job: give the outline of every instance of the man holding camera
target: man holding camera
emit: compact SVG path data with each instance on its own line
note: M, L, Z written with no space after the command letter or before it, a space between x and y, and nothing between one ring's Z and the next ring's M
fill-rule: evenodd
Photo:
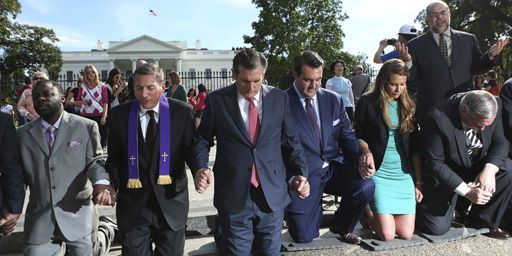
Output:
M379 47L375 53L373 61L377 64L381 64L390 59L396 58L400 58L398 53L396 49L387 53L384 53L384 49L389 45L394 45L398 42L405 44L410 40L411 40L417 36L417 30L413 25L405 24L399 28L398 39L390 38L392 39L384 39L379 42Z

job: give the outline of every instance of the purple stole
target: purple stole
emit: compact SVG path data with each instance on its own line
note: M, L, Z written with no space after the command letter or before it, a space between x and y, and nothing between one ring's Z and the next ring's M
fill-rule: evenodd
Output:
M170 142L169 138L170 134L170 111L168 101L166 97L163 94L160 99L159 114L159 145L159 175L157 181L157 185L167 185L172 184L172 179L170 175L170 155L169 157L170 149ZM128 177L127 188L143 188L139 178L138 163L139 156L138 151L138 136L139 118L138 114L140 105L135 99L131 104L131 108L129 113L128 128Z

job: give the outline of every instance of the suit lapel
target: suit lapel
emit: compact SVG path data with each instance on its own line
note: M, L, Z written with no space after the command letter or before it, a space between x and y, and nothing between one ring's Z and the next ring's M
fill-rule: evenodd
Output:
M267 130L268 122L265 121L268 120L272 120L271 116L272 114L272 109L275 109L274 106L275 103L273 99L273 94L269 94L270 90L267 85L262 85L261 90L262 96L261 94L262 100L261 99L262 109L262 115L260 124L260 128L258 137L261 137L263 133Z
M307 135L312 145L316 145L320 149L316 138L314 134L313 129L309 120L306 114L305 108L302 104L300 96L297 93L293 85L289 88L290 104L291 111L300 124L300 125Z
M325 94L323 90L319 89L317 93L318 108L319 118L321 125L321 130L322 142L326 141L323 139L328 138L325 134L330 134L333 124L332 116L330 116L325 113L331 113L331 111L320 111L323 110L328 110L332 108L329 103L327 97L325 97ZM332 110L335 111L337 110Z
M431 31L430 31L426 34L428 40L426 40L429 47L433 49L431 50L436 53L435 55L444 63L447 65L449 65L448 64L442 55L438 44L437 44ZM429 51L424 51L427 52ZM453 41L451 42L453 43ZM451 45L453 46L453 44ZM451 48L453 49L453 47Z
M466 167L470 167L471 165L471 161L470 161L466 145L466 135L464 134L464 130L462 126L462 122L459 115L458 111L454 111L453 113L452 111L452 118L449 119L454 121L453 122L454 126L453 132L456 139L457 147L460 156L463 163Z
M455 63L458 57L458 53L460 52L453 49L459 49L460 40L460 36L457 32L450 29L451 31L451 46L452 44L451 51L451 61L452 65Z
M66 141L70 141L73 131L74 128L70 125L69 114L65 112L63 112L61 122L57 131L57 135L52 149L52 152L56 152L62 145L66 143Z
M235 83L233 84L228 88L227 93L225 100L227 111L232 117L232 120L234 120L236 126L245 139L247 144L251 145L252 143L250 139L249 134L245 126L241 115L240 108L238 102L238 94ZM262 130L261 128L260 131Z
M36 142L38 146L42 149L43 153L48 157L49 153L48 143L44 133L43 130L41 122L41 118L36 119L31 125L33 126L29 129L29 132L33 138Z

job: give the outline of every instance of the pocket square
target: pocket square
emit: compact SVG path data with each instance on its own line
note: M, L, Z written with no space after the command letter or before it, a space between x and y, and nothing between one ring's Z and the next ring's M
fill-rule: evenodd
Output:
M76 141L72 140L74 141L69 141L67 145L67 148L74 148L82 144L80 143L82 142Z
M337 125L340 121L340 119L337 119L333 121L333 126Z

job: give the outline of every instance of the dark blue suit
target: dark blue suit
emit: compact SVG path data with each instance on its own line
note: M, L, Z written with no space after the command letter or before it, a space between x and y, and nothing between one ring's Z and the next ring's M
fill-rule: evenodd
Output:
M12 116L8 114L0 112L0 212L4 210L10 213L15 213L20 214L22 211L25 194L24 178L22 170L21 161L18 149L18 142L16 138L15 130Z
M292 202L286 209L290 234L297 242L306 243L319 236L319 230L322 218L322 193L342 195L341 207L336 211L332 224L339 226L346 232L352 232L365 206L370 200L374 190L374 183L370 180L363 180L355 167L358 162L359 154L359 146L342 102L340 96L332 91L320 88L316 95L318 104L322 138L322 146L317 143L312 128L301 99L293 85L286 91L289 96L292 115L296 122L304 150L309 172L308 180L310 184L310 196L303 200L293 196ZM323 168L324 163L329 163L328 167Z
M283 209L290 201L286 176L286 169L291 170L294 175L302 175L307 177L307 169L300 140L294 128L294 124L288 104L288 96L282 91L269 86L263 85L261 89L262 101L261 127L256 144L252 144L242 118L238 102L238 93L235 83L233 85L217 90L209 94L206 100L206 105L193 147L195 161L193 171L207 167L209 149L213 142L213 137L217 138L217 153L213 169L215 182L214 205L218 210L220 223L226 238L227 244L224 248L220 248L223 254L249 255L254 241L254 249L257 253L278 254L280 246L280 233L282 226ZM250 185L251 169L255 163L260 183L260 187L256 189Z

